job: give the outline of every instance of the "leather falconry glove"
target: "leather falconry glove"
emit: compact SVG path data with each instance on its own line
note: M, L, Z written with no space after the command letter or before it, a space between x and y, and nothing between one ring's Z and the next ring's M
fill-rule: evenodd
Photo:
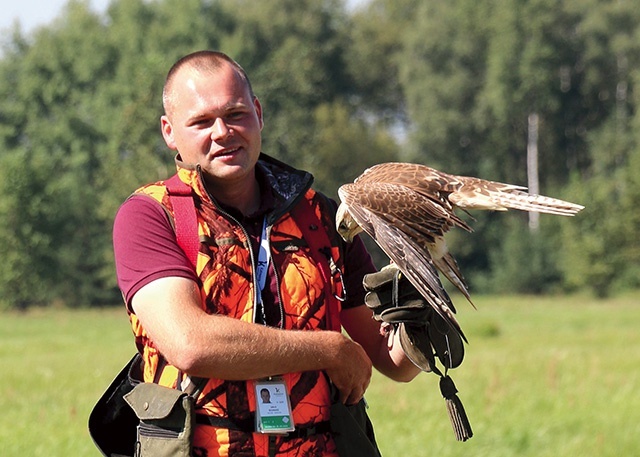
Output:
M399 270L392 264L375 273L369 274L364 277L363 284L366 291L365 303L373 312L375 319L392 325L396 331L400 331L400 339L404 352L411 361L422 370L428 372L437 370L434 356L437 356L441 364L447 369L456 368L462 363L464 356L464 347L463 342L458 333L451 329L445 320L438 314L433 309Z
M417 367L426 372L433 372L441 377L440 386L442 394L446 401L449 414L458 441L465 441L473 435L470 425L460 399L456 396L457 390L451 378L446 374L448 369L456 368L462 363L464 356L464 343L459 335L426 301L393 263L378 272L363 276L363 285L366 291L365 304L371 309L376 320L389 324L398 332L401 345L405 354ZM444 374L436 365L436 357L444 367Z

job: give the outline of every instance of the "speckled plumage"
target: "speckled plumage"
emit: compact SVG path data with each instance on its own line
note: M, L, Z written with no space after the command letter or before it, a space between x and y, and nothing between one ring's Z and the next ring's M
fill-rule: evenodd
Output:
M454 212L454 208L502 211L514 209L568 216L573 216L584 207L568 202L543 196L528 194L524 187L470 177L451 175L423 165L408 163L384 163L369 168L352 183L341 186L338 192L342 203L335 218L338 230L345 239L349 240L361 231L367 232L438 313L464 338L463 333L454 315L455 309L439 278L437 270L441 271L470 301L468 288L454 258L448 251L444 238L445 233L455 226L471 232L472 228Z

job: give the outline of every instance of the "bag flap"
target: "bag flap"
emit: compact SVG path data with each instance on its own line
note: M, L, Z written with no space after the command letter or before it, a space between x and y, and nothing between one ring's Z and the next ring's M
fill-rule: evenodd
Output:
M187 396L185 392L151 383L140 383L131 392L124 396L125 400L135 412L139 419L144 420L154 420L167 418L175 406L183 397Z
M103 455L108 457L116 455L133 456L135 451L136 435L136 428L139 421L130 407L123 400L123 396L132 390L137 382L129 378L128 374L135 367L139 367L142 362L141 356L137 353L120 372L103 394L90 413L88 424L89 432L94 442Z

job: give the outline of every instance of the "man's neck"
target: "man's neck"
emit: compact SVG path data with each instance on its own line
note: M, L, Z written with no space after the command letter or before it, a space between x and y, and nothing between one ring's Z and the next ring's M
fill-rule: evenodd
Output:
M261 197L260 192L260 187L254 175L252 178L241 183L221 185L206 180L206 186L211 195L221 204L228 207L234 208L239 211L245 216L250 215L256 212L260 206Z

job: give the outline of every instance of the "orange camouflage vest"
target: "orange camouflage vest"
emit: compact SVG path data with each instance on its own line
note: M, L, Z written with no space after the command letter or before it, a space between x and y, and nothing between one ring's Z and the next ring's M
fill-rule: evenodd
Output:
M200 281L204 309L211 314L222 314L249 322L255 322L256 296L256 281L253 267L257 261L257 254L253 253L245 230L232 218L221 211L205 190L198 170L188 168L178 162L179 178L194 190L200 241L196 271ZM321 330L326 328L324 283L320 270L310 255L300 229L288 211L287 202L296 202L299 196L310 201L327 231L334 223L329 219L325 201L310 189L311 180L296 174L289 189L275 191L285 193L285 205L269 214L267 230L273 264L278 280L278 296L285 329ZM234 424L245 424L241 429L197 425L194 438L194 457L228 456L261 457L269 455L286 456L337 456L335 444L329 433L310 435L306 439L278 437L249 432L246 424L251 424L256 402L252 381L227 381L219 379L209 379L198 400L196 413L227 420ZM322 372L284 373L290 396L294 421L297 427L308 427L329 420L330 393L326 377ZM175 388L181 374L160 355L133 313L131 321L137 344L142 350L145 367L144 380ZM161 204L173 218L173 210L163 181L139 188L135 193L149 196ZM263 156L260 165L277 179L269 181L278 185L288 182L281 173L291 173L281 168L283 164ZM336 241L332 241L332 257L338 266L342 265L341 252Z

